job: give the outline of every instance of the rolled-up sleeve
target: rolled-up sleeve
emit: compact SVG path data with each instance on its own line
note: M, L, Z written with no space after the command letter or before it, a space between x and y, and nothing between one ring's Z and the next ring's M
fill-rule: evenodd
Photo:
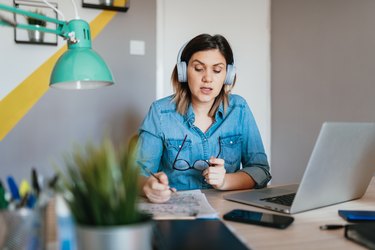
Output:
M256 183L255 188L264 188L271 179L270 169L266 154L264 148L260 133L257 126L256 122L250 109L248 105L246 104L243 109L243 118L244 124L242 133L243 133L242 159L241 160L242 164L242 168L240 171L246 172L248 174L253 178Z
M240 170L246 173L252 177L256 183L255 189L256 188L261 188L265 187L272 177L269 171L270 169L267 159L266 155L262 153L258 153L254 158L257 158L255 159L251 159L249 163Z

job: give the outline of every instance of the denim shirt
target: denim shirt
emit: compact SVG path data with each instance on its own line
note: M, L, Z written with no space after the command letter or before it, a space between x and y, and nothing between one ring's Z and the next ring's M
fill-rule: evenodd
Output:
M174 96L168 96L153 103L139 130L137 162L141 169L142 176L150 176L143 168L147 168L154 173L162 171L168 176L170 186L179 190L202 189L213 188L210 184L206 183L201 170L191 169L184 171L173 169L172 165L186 135L187 137L178 158L185 160L191 165L197 160L208 160L212 156L216 157L220 150L219 140L221 144L221 151L218 158L224 159L226 172L231 173L242 171L250 175L256 183L255 189L265 187L271 178L269 171L269 166L259 131L249 106L243 98L232 93L229 97L229 104L225 114L222 103L215 115L214 122L208 130L204 132L194 125L195 117L191 103L185 116L180 114L176 110L176 104L172 100Z

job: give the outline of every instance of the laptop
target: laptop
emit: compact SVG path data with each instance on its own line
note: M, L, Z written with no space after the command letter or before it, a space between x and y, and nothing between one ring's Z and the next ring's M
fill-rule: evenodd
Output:
M325 122L322 126L300 184L295 184L259 189L236 192L224 195L224 199L260 207L284 213L292 214L339 203L359 198L363 196L375 172L375 123L355 123Z

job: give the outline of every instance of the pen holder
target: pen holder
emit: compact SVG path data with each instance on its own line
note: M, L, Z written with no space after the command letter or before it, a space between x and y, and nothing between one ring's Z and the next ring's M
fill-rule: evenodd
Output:
M28 208L23 208L15 210L0 210L0 249L6 249L10 250L15 249L25 249L29 250L44 249L44 219L45 208L30 209Z

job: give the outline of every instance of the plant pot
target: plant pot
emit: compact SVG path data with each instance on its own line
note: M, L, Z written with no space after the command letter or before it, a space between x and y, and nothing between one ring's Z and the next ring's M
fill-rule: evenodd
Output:
M32 42L43 42L44 40L44 32L43 32L36 30L28 30L29 41L30 40ZM39 26L40 27L39 25L35 25L35 26Z
M77 237L77 249L82 250L121 250L125 249L130 250L152 250L152 233L154 224L152 220L148 220L142 222L121 226L94 227L78 225L76 229Z
M114 0L100 0L100 4L103 5L109 6L113 6L113 4Z

